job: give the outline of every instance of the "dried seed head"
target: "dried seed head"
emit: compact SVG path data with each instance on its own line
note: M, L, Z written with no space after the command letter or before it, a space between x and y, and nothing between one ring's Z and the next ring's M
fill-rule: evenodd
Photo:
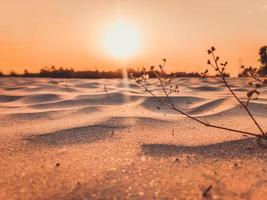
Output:
M247 97L250 98L254 95L253 94L259 95L260 93L260 92L256 90L252 90L248 92L247 93Z
M258 88L262 87L262 84L261 83L257 83L256 82L255 87Z
M252 81L249 81L248 84L249 86L253 86L253 85Z

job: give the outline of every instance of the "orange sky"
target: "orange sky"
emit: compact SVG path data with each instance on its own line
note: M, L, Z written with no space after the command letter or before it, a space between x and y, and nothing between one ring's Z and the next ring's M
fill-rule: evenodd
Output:
M231 72L236 73L238 66L238 59L242 59L245 64L258 66L258 49L262 46L267 44L267 0L187 0L76 0L0 0L0 70L6 72L13 70L21 72L26 68L32 71L38 71L41 67L51 65L73 67L80 70L101 69L116 69L121 65L120 61L110 57L103 46L103 35L108 26L113 23L119 17L123 20L128 22L137 28L141 39L141 45L136 55L126 61L126 66L142 66L158 65L162 57L168 58L168 70L187 71L200 71L204 69L207 57L206 50L209 46L214 45L219 49L219 53L231 62Z

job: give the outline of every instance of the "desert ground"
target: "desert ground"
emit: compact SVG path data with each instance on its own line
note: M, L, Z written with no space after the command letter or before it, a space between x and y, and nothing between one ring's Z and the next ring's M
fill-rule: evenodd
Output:
M0 199L155 199L247 199L264 200L267 196L267 150L258 145L255 138L241 134L206 127L170 110L156 108L158 102L138 86L133 80L129 80L128 86L119 79L112 80L50 79L28 78L0 78ZM185 78L178 78L180 93L173 95L172 99L178 107L190 114L210 123L253 132L260 134L255 125L220 81L211 79ZM260 96L249 104L249 108L262 126L267 132L267 89L262 88ZM233 89L241 99L245 100L248 89L245 79L230 79L230 83ZM151 79L150 86L152 91L159 92L159 84Z

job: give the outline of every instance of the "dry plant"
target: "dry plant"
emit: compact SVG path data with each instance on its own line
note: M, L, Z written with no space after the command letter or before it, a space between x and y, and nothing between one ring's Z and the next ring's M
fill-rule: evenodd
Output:
M251 112L249 108L249 104L252 98L255 94L259 95L258 89L263 86L266 82L259 77L256 72L257 70L253 68L249 68L243 67L244 71L246 71L245 75L253 80L248 83L254 87L247 94L247 101L243 102L235 93L227 81L225 75L225 70L227 66L228 62L219 62L220 58L215 55L215 47L212 47L207 51L211 58L206 63L213 68L218 74L220 79L224 84L232 95L246 112L255 125L259 131L259 133L257 133L226 127L213 124L207 122L197 118L185 112L181 109L176 106L172 100L171 94L179 92L179 86L174 82L175 78L174 76L168 76L164 70L166 62L166 59L163 59L163 64L156 69L154 65L150 67L150 72L153 72L160 85L161 90L164 94L163 96L159 96L154 92L150 89L148 82L149 77L148 72L144 67L141 74L139 77L134 77L133 74L130 74L131 78L135 79L136 83L140 86L157 100L159 104L157 107L158 109L162 109L159 105L161 104L165 106L164 109L171 109L205 126L243 134L253 136L257 138L258 144L266 148L267 147L265 143L267 139L267 134L262 128L257 121ZM208 77L209 70L207 68L202 74L201 72L202 78Z

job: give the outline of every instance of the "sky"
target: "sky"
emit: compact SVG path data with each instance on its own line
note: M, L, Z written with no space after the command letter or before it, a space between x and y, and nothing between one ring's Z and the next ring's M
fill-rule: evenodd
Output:
M186 0L80 0L0 0L0 71L9 72L13 70L21 72L25 69L36 71L45 66L56 66L73 67L78 70L115 70L121 67L147 67L160 64L162 58L166 58L168 71L201 71L206 68L207 55L206 50L213 45L218 49L218 54L230 62L228 72L237 73L240 62L247 65L259 66L258 57L259 48L267 44L267 0ZM108 30L118 19L126 22L138 32L139 46L135 53L126 59L121 60L110 55L104 44L105 35Z

